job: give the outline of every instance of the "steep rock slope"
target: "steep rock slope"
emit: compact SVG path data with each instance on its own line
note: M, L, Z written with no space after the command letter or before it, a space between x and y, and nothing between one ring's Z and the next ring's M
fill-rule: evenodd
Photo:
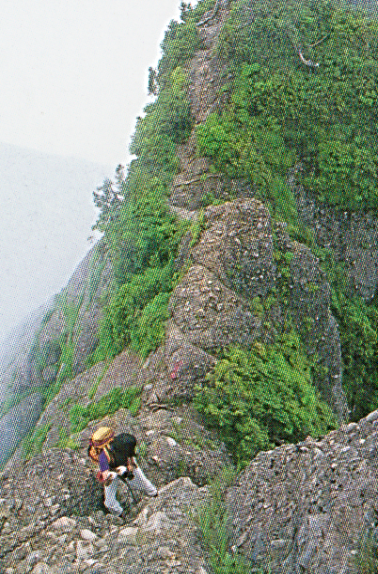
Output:
M190 518L189 512L207 499L207 487L200 488L184 477L169 483L160 489L158 498L150 501L144 497L139 497L139 503L130 513L128 523L111 515L105 515L102 503L102 489L95 480L93 473L86 465L86 461L70 451L53 449L27 463L21 463L0 476L1 507L0 512L0 565L6 574L25 574L29 573L60 574L94 573L105 570L122 573L138 573L175 572L185 574L205 574L206 555L201 546L198 529ZM126 489L120 500L126 505L130 504Z
M127 523L104 513L101 490L83 453L53 448L27 462L14 463L0 475L0 564L6 574L27 574L94 573L106 567L112 571L139 574L146 572L196 574L208 574L212 572L201 534L194 519L196 509L210 501L208 486L197 486L186 476L161 482L158 499L138 498L138 505L130 508ZM321 574L358 574L373 559L378 521L376 502L378 494L377 441L378 410L359 422L346 425L317 441L309 437L301 443L288 445L266 452L260 452L228 490L226 496L231 534L230 555L244 555L248 560L248 571L260 570L277 574L299 574L314 572ZM125 489L119 498L127 509L131 502Z
M202 574L211 573L198 531L186 513L208 497L206 482L229 461L223 445L208 431L190 406L196 384L201 384L218 359L217 351L229 345L248 345L257 340L270 344L285 323L292 322L301 335L308 355L317 358L318 366L314 382L340 419L346 419L348 409L341 384L342 364L339 329L331 310L330 284L310 248L289 237L285 224L273 220L267 205L255 198L255 189L245 181L233 180L213 170L209 159L199 155L194 130L186 143L178 145L179 170L173 182L170 199L171 210L194 224L181 243L175 267L181 276L170 297L165 342L144 361L126 349L109 364L102 362L85 371L85 359L96 346L98 322L103 302L112 285L111 266L105 249L94 266L86 259L64 295L64 305L52 310L38 328L36 350L44 350L44 363L27 354L25 381L15 380L19 393L59 383L60 390L39 419L35 430L44 454L22 463L17 450L0 479L2 564L9 574L21 573L94 572L108 567L120 572L184 572ZM256 566L265 565L276 574L312 572L353 574L359 572L357 561L369 548L369 540L376 535L376 412L357 424L345 426L324 438L260 453L245 470L227 496L234 553L245 555ZM85 446L92 430L101 422L134 431L143 449L142 466L161 489L159 500L141 503L126 526L101 513L101 493L85 460ZM321 213L321 208L296 188L299 214L306 223L315 227L319 244L329 245L341 261L358 260L358 274L350 270L350 288L368 299L375 295L377 279L375 265L376 220L373 214L348 216L349 225L342 226L342 217ZM224 79L222 65L212 49L227 16L230 2L219 1L198 27L204 46L186 66L191 80L189 92L195 125L203 122L211 111L222 108L223 98L219 91ZM135 384L141 391L141 408L135 417L124 409L89 422L80 432L73 432L70 416L72 406L86 406L105 397L111 389L126 390ZM55 344L62 336L66 353ZM205 207L215 198L225 203ZM334 222L340 223L339 233L333 234ZM9 409L2 420L13 419ZM344 231L353 231L352 238L345 238ZM86 280L94 270L95 282ZM65 443L78 450L62 449Z
M319 441L308 438L300 444L284 446L273 451L259 453L238 479L237 484L227 493L233 533L234 549L249 557L255 565L269 565L275 574L314 572L318 574L349 574L361 572L374 557L375 547L372 543L377 532L377 507L378 469L377 465L378 411L374 411L360 422L342 426Z
M309 353L316 354L326 373L325 377L319 377L316 383L327 401L343 420L347 417L347 406L341 383L341 359L340 342L336 323L330 311L330 288L316 259L308 248L290 240L281 225L274 226L268 211L261 202L251 199L241 199L215 207L209 207L204 213L203 230L196 245L187 248L182 260L194 262L174 291L170 300L171 322L168 331L166 347L169 370L178 365L176 376L169 392L177 394L184 387L186 396L190 396L190 385L199 380L194 370L192 380L185 366L200 361L193 351L190 358L184 346L173 346L171 339L176 337L179 330L183 343L211 354L212 350L232 344L249 345L256 339L273 340L277 328L284 323L287 304L293 321L306 342ZM257 300L263 304L273 291L281 294L269 310L254 312L251 302ZM281 256L290 262L287 285L282 285L283 269L278 260ZM285 286L289 294L287 303L282 296ZM310 326L305 322L310 318Z
M202 47L186 65L189 81L189 96L194 127L186 143L176 146L180 167L173 181L169 202L172 210L182 217L197 220L199 231L196 238L189 234L183 240L177 263L185 277L172 293L165 345L150 358L155 367L151 376L158 398L192 399L194 385L201 382L216 362L216 351L231 344L247 345L257 339L274 340L276 326L282 324L287 310L306 344L308 354L318 357L318 373L314 381L321 393L341 419L346 419L348 410L341 384L341 351L337 324L330 310L330 289L317 261L308 248L289 239L282 227L273 222L266 206L253 199L255 189L244 180L233 180L213 171L210 160L200 155L197 147L195 129L215 110L221 110L226 98L221 89L225 81L225 65L213 49L229 13L230 2L216 2L216 6L197 25ZM6 398L37 392L42 394L36 414L50 389L84 371L87 358L98 343L98 326L105 300L111 295L112 269L104 241L100 243L84 260L43 321L30 337L30 342L23 358L18 357L18 367L9 366L2 378L2 389L8 388L3 407L3 416L10 412ZM271 291L279 288L282 300L262 315L257 314L250 302L259 298L264 306ZM15 430L23 415L21 407L17 405L2 425L11 426L16 444L24 433ZM283 286L282 270L275 259L278 250L284 256L290 257L290 282ZM198 213L209 197L228 201L223 206L207 208L200 223ZM359 263L372 260L375 252L371 252L369 258L359 258ZM282 293L287 287L290 291L284 304ZM370 278L369 295L374 291L374 280ZM367 266L365 276L374 277ZM6 455L13 449L13 442Z
M368 302L374 298L377 292L378 284L378 221L373 211L348 212L340 213L327 209L314 198L307 193L300 184L296 183L295 177L290 180L295 194L299 214L303 223L313 230L316 242L319 246L332 250L335 260L343 263L347 279L346 286L350 297L358 295Z
M225 448L215 435L205 429L198 415L190 405L169 406L157 401L156 390L151 382L152 371L146 365L142 365L140 359L132 353L125 351L115 358L110 365L100 363L64 384L60 391L43 412L36 425L28 458L35 454L35 446L40 441L44 452L52 448L63 447L68 444L80 451L83 457L87 457L86 451L90 435L100 424L107 425L119 430L126 429L135 435L143 455L143 463L150 477L160 486L181 476L185 472L196 484L203 485L230 461ZM91 404L96 404L102 399L106 412L111 401L110 394L113 390L126 391L131 388L140 389L141 406L133 416L127 408L119 408L116 412L88 421L78 425L74 407L84 408ZM24 456L23 448L19 447L7 464L5 469L12 469L13 465L21 462Z

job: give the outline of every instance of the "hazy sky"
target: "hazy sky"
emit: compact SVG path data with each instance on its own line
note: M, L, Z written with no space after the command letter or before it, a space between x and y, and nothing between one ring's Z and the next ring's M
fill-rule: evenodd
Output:
M118 163L127 163L129 139L134 129L135 121L147 101L148 66L156 66L165 29L171 19L179 19L179 0L0 0L0 204L3 208L0 224L0 340L9 328L63 287L89 246L86 240L91 233L94 211L91 201L94 188L101 184L105 175L112 177Z
M0 141L62 155L72 155L103 164L115 166L125 160L129 135L142 105L146 98L148 67L156 64L164 29L172 18L179 19L179 0L29 0L0 0L0 80Z

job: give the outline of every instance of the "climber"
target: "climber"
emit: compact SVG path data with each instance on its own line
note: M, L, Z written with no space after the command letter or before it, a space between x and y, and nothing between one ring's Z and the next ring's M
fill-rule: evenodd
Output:
M135 453L136 439L133 435L126 433L121 433L116 436L112 428L106 427L99 427L92 435L88 449L88 454L92 460L98 464L100 469L97 475L98 480L104 485L104 505L110 512L125 519L126 514L116 497L119 476L128 485L131 492L135 489L151 497L156 497L158 493L156 488L146 477L137 464L135 458Z

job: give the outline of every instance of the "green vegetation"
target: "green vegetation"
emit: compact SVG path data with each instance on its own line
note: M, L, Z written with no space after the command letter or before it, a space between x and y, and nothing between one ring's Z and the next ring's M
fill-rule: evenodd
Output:
M127 408L134 417L140 408L140 396L142 389L135 387L130 387L124 390L118 387L113 389L108 393L102 397L96 402L92 402L85 406L77 404L72 407L69 412L69 417L71 425L71 433L77 433L84 429L90 421L95 420L114 413L121 408Z
M193 127L193 122L188 95L189 77L185 67L198 49L202 47L196 23L200 21L204 13L215 5L215 0L205 0L194 8L183 2L181 6L181 22L171 21L162 43L162 56L157 71L150 67L148 87L149 93L155 96L155 100L146 106L143 116L138 119L130 150L136 158L128 166L126 178L120 165L114 183L108 180L94 193L95 202L100 211L96 227L104 232L116 279L116 289L106 307L100 331L100 344L88 362L91 364L113 356L129 345L143 356L156 349L164 337L169 294L175 285L174 260L180 240L188 227L188 223L178 221L168 208L167 199L172 181L179 167L176 146L186 141Z
M319 256L333 286L332 308L340 327L344 366L344 384L355 420L377 406L378 389L376 371L378 314L376 301L367 304L357 297L348 300L343 284L345 272L326 250L317 248L311 230L299 226L295 198L287 177L291 169L310 196L339 210L376 209L378 150L377 126L378 22L339 0L322 0L316 2L240 0L230 3L231 13L218 39L214 54L218 56L224 73L222 91L228 102L220 113L212 113L196 130L199 151L212 159L214 168L229 177L246 179L256 196L264 200L275 218L285 219L292 237L308 242ZM129 152L135 157L127 168L117 167L114 182L107 179L93 194L99 214L95 227L105 234L101 252L94 252L86 293L91 301L109 257L114 270L114 283L105 298L98 347L88 360L88 366L109 360L128 346L145 357L163 342L170 294L179 280L174 263L183 234L190 230L193 248L205 224L202 211L195 223L180 222L168 207L167 198L179 166L177 146L185 142L194 127L188 94L190 80L187 63L203 47L197 24L216 0L201 0L194 9L184 1L181 5L181 22L171 22L162 43L163 54L157 69L149 71L149 92L154 98L138 119ZM298 338L288 326L273 345L258 343L251 349L218 350L221 359L195 397L196 407L227 444L239 466L245 465L260 448L268 448L281 441L296 441L308 434L321 435L336 423L312 386L312 366ZM75 304L62 295L57 302L65 317L66 327L59 340L33 348L38 371L53 363L57 371L56 381L44 392L46 404L55 396L66 379L72 377L79 313L84 300L82 292ZM265 301L256 297L250 301L251 307L269 332L270 310L278 302L287 310L291 253L275 252L275 261L281 277ZM136 410L137 396L130 400L116 388L104 401L70 408L71 429L79 429L92 420L123 406ZM210 193L201 201L203 206L218 202ZM93 399L99 381L95 382L89 398ZM234 281L239 280L236 264ZM8 410L12 402L1 407ZM311 316L306 322L311 329Z
M378 407L378 385L377 368L378 346L378 309L376 296L369 302L365 302L361 296L350 296L344 263L335 261L332 250L314 247L314 253L319 257L321 265L326 273L332 287L332 312L337 321L340 334L343 365L343 387L346 393L348 404L350 408L350 417L352 421L357 421Z
M363 11L363 3L348 3L338 0L298 3L293 0L283 3L276 0L268 4L263 0L240 0L232 4L231 14L220 34L216 50L225 65L223 92L228 94L228 102L221 112L211 114L196 130L200 151L211 158L216 169L231 177L247 179L254 188L256 196L264 200L275 217L286 221L292 237L305 242L319 255L333 288L332 309L340 327L343 361L343 383L351 410L352 419L357 420L377 407L378 397L377 360L377 331L378 315L376 298L368 304L359 297L348 298L343 265L334 261L331 251L317 248L312 231L299 225L295 200L288 182L288 171L295 168L297 180L311 196L338 210L376 210L378 206L377 179L378 151L377 127L378 25L376 18L371 18L371 10ZM282 303L285 288L280 289Z
M41 452L43 444L52 425L52 423L45 423L47 424L38 427L33 431L32 431L23 439L22 446L22 455L24 459L29 459Z
M178 159L176 155L176 145L185 141L191 131L193 120L187 95L188 77L181 65L198 45L197 30L194 23L197 13L194 9L187 21L182 23L172 22L163 41L163 54L158 73L150 73L153 90L157 95L155 101L147 105L144 116L139 118L130 148L131 153L137 157L128 167L127 177L123 178L119 169L116 184L106 181L95 198L101 211L97 225L104 233L115 273L116 290L106 307L100 331L100 344L91 359L90 364L113 356L129 345L143 356L156 349L164 337L164 327L168 314L167 309L169 294L175 285L174 260L180 240L188 225L177 220L168 207L167 198L172 180L178 169ZM193 38L190 49L188 54L188 38Z
M59 448L69 448L73 450L77 450L78 449L80 445L69 435L67 429L62 427L59 430L59 439L56 445Z
M209 484L209 499L206 503L199 507L193 515L193 519L200 529L202 534L204 544L209 553L209 561L214 574L246 574L251 571L246 560L240 555L231 553L229 547L230 538L229 529L229 518L224 499L226 490L234 481L236 476L234 468L230 467L225 469Z
M233 177L247 177L256 187L256 191L264 200L270 200L274 212L292 222L296 217L294 201L287 185L287 168L300 164L302 168L302 183L322 200L340 209L376 208L378 197L376 190L378 142L376 136L378 115L376 104L377 94L375 85L378 73L378 50L377 21L341 2L329 1L298 3L293 0L285 2L258 0L241 0L233 4L230 16L219 37L217 52L226 62L233 80L228 82L229 103L220 115L214 113L196 130L201 150L213 159L218 169ZM303 63L300 56L306 61L319 66Z
M145 356L156 348L163 338L165 321L168 317L167 311L169 292L173 284L173 278L172 261L163 268L148 268L142 274L134 275L131 280L121 286L111 300L105 311L105 315L100 327L100 344L96 352L98 360L116 355L125 347L129 345L143 356Z
M234 348L227 351L208 376L206 383L197 389L194 404L198 411L203 413L206 422L219 433L219 437L225 442L237 466L243 468L259 450L265 450L283 442L293 442L303 439L309 434L318 437L335 427L335 419L326 403L319 398L312 384L311 375L311 366L295 333L291 332L285 335L282 340L270 346L256 343L250 351Z
M171 74L178 67L187 64L191 58L195 55L195 52L203 47L196 25L202 18L203 14L215 6L215 0L202 0L194 9L182 2L181 9L181 23L172 20L169 25L161 46L163 54L158 66L158 70L157 79L160 89L164 89Z
M97 379L95 380L88 393L88 397L91 401L92 400L96 394L97 391L100 384L108 369L109 365L109 363L105 363L104 367L103 367L101 372Z
M334 292L333 303L333 311L337 319L340 331L344 371L343 372L343 383L351 413L351 419L357 421L378 407L378 383L377 368L378 346L378 309L376 305L365 303L361 297L350 298L345 296L340 288Z
M355 556L355 566L359 574L377 574L378 570L378 549L376 537L371 530L366 529L362 534L358 544L357 554Z

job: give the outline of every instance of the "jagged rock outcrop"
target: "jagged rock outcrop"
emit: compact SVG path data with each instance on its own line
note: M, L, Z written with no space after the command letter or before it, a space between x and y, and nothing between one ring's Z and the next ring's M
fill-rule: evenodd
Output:
M62 574L92 574L106 567L117 572L211 574L207 555L202 546L202 538L193 517L198 506L209 501L208 486L197 486L187 476L161 483L157 499L139 498L137 506L130 508L130 500L126 488L119 492L120 501L129 511L126 523L110 515L105 515L102 505L102 490L82 453L66 449L49 449L27 462L15 463L0 474L0 568L7 574ZM275 574L359 574L375 547L378 528L378 470L377 455L378 433L378 410L359 422L343 426L317 441L310 437L296 445L286 445L267 452L260 452L226 492L231 538L230 552L242 554L251 562L250 569L263 567Z
M159 386L159 394L191 399L193 387L202 380L214 362L210 357L213 350L233 344L248 345L259 337L271 342L275 338L274 328L267 329L264 324L282 322L287 307L310 355L317 356L318 366L315 384L341 420L348 419L348 406L342 386L342 361L338 326L330 310L330 287L318 261L307 247L289 239L282 225L273 223L267 207L253 198L255 189L245 182L232 180L221 174L211 172L209 160L199 154L194 129L187 142L178 147L180 170L173 182L170 201L173 210L187 218L200 208L207 196L229 201L220 206L210 206L204 211L202 228L199 239L194 247L189 238L185 238L177 260L180 267L185 267L188 261L193 262L182 281L173 292L170 302L171 319L167 332L165 359L168 373L173 375L173 381ZM213 49L220 31L229 13L229 2L219 2L215 11L207 14L199 28L203 46L188 65L190 81L189 97L195 125L201 124L211 112L222 109L224 98L220 90L225 80L224 64ZM288 289L288 304L274 304L271 313L258 316L251 307L251 300L258 298L263 302L273 290L282 290L282 271L274 257L278 248L286 258L290 257ZM192 350L192 360L188 360L188 344ZM188 363L195 367L184 369Z
M138 574L142 573L173 572L187 574L206 574L206 558L200 543L199 531L189 514L208 497L207 487L199 488L187 476L167 484L160 489L158 498L152 500L136 495L139 501L138 505L131 510L127 522L111 515L105 515L102 503L102 490L85 460L71 451L52 449L28 462L20 463L0 476L0 569L7 574L80 574L92 574L103 571ZM126 509L131 502L126 488L119 496Z
M234 550L240 552L249 558L254 565L269 565L275 574L301 574L313 572L320 574L356 574L363 571L362 567L368 563L369 552L373 551L378 530L378 465L377 452L378 430L378 410L359 422L345 425L317 442L310 437L300 444L283 446L272 451L259 453L238 479L237 483L228 493L227 503L230 511Z
M275 333L283 321L287 310L302 336L308 353L318 357L319 373L315 382L325 399L342 420L347 419L348 409L341 383L342 366L339 334L336 322L330 310L330 287L318 261L307 247L290 239L282 225L273 223L266 207L256 199L243 198L207 208L203 216L203 227L197 242L192 247L184 240L183 247L185 254L180 254L177 260L193 262L173 292L170 301L171 320L166 344L165 355L175 375L172 381L166 382L166 391L178 397L185 377L185 396L190 397L192 387L202 380L212 363L209 357L202 364L202 370L184 371L187 354L185 344L199 350L193 352L194 361L200 362L200 353L206 352L207 356L218 348L234 344L249 345L258 338L274 341ZM275 293L275 304L264 310L264 302ZM252 300L262 303L258 312L253 309ZM173 336L178 337L178 344L172 345Z
M0 431L5 443L0 464L6 460L20 440L33 426L43 439L42 453L26 462L21 460L21 449L16 450L0 479L0 570L10 574L43 574L114 572L211 574L198 530L190 513L209 498L207 482L230 461L225 448L205 426L190 404L197 384L201 384L216 362L219 349L235 344L248 346L255 341L273 342L285 323L293 322L309 355L317 358L319 368L314 375L314 383L341 420L347 419L348 409L341 382L342 362L338 326L331 312L330 285L311 249L289 238L284 223L274 222L266 205L256 199L254 186L214 172L208 159L200 156L194 129L187 142L176 149L181 168L173 180L169 201L172 211L194 224L182 241L175 265L182 278L171 294L165 341L145 362L126 349L109 364L99 363L86 371L86 360L98 343L97 331L104 301L112 289L112 267L103 241L82 261L66 288L34 323L18 356L6 362L0 396L2 402L14 394L29 396L12 407L4 408ZM356 424L347 425L318 441L311 439L257 455L227 494L233 550L246 556L258 568L266 565L275 574L358 574L358 558L370 550L366 541L378 537L377 478L378 411ZM142 499L125 524L103 512L101 491L86 457L87 438L100 423L135 433L140 449L140 464L161 492L156 500ZM377 253L378 226L373 214L333 214L305 195L294 179L290 182L296 194L299 218L314 230L318 245L331 249L338 260L346 262L350 292L371 300L376 293L378 278ZM227 0L220 0L197 27L204 46L187 65L190 103L195 127L223 105L226 94L220 95L226 72L213 48L231 4ZM141 389L141 407L136 417L124 409L92 421L77 433L70 416L72 407L98 401L115 388L124 390L134 385ZM37 389L48 390L66 366L61 358L64 343L72 349L71 373L42 414L43 396ZM128 506L127 491L122 492L121 501ZM215 199L224 203L205 207Z

